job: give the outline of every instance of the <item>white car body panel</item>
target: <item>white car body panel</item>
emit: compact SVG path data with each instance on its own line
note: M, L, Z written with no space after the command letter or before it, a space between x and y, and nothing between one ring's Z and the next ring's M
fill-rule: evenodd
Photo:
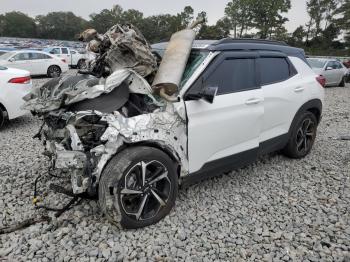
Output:
M188 148L189 172L193 173L198 171L207 163L240 153L253 149L258 149L260 144L271 139L288 134L293 120L299 109L306 103L314 99L320 99L323 103L324 97L324 92L323 87L316 81L317 75L302 59L295 57L289 57L289 59L297 71L296 75L284 81L264 86L258 89L216 96L212 105L204 100L197 100L185 101L188 121ZM217 52L209 55L189 80L180 92L180 96L182 97L208 65L219 53ZM247 105L246 102L251 99L259 99L258 103L251 105Z
M309 66L299 58L295 57L288 57L298 72L298 74L290 78L285 81L269 85L263 86L262 87L264 99L264 112L263 123L259 141L262 142L285 134L289 132L290 127L295 115L302 105L311 100L316 98L320 98L320 91L323 95L323 89L316 80L315 82L317 76Z
M188 118L188 126L189 170L191 172L198 171L205 163L251 149L259 147L259 137L263 114L264 115L262 89L257 89L248 91L217 96L212 104L202 100L194 101L186 101L186 106ZM261 101L247 106L246 102L252 99L257 99Z
M59 66L62 72L63 73L69 70L68 65L68 64L63 62L61 59L53 55L44 52L38 51L26 50L22 50L24 51L15 51L12 56L5 60L0 60L0 65L11 68L15 68L29 71L31 75L46 75L49 67L53 65L58 66ZM19 60L11 61L16 55L21 53L31 53L44 54L52 58L47 59L43 59L23 60Z
M32 82L25 84L18 84L8 83L10 79L20 77L24 77L29 76L29 72L22 70L10 68L6 70L0 70L0 102L5 108L8 114L9 120L23 115L29 112L28 111L22 110L21 107L24 103L24 101L22 98L30 92L32 88Z

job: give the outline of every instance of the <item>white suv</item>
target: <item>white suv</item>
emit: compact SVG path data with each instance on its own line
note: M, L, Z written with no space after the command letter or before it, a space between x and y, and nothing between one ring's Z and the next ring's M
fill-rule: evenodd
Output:
M34 111L41 110L45 123L39 134L44 141L54 169L59 169L71 176L73 194L98 194L101 209L112 223L127 228L139 228L156 223L169 213L174 205L179 184L187 184L237 168L252 162L260 155L279 150L289 157L302 158L309 153L315 140L317 128L321 118L324 93L323 88L324 78L317 76L307 63L303 50L290 47L282 43L259 40L241 40L225 39L220 41L196 42L188 61L180 88L174 101L165 103L148 92L147 83L129 71L119 71L112 73L104 82L90 75L79 75L65 79L53 79L42 87L45 103L40 102L42 98L27 99L30 109ZM79 96L72 96L71 86L91 86ZM161 59L166 46L165 42L153 46L154 53ZM59 94L64 94L66 87L68 96L62 95L65 100L60 101L55 94L49 94L47 90L56 90L59 85ZM104 88L112 92L95 97L95 93ZM123 84L114 80L126 73ZM90 91L92 99L85 99ZM113 85L119 86L113 90Z

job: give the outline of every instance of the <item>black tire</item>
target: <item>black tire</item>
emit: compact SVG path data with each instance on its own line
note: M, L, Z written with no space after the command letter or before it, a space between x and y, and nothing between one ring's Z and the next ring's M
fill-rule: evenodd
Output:
M77 66L78 69L86 69L86 61L83 59L82 59L78 61Z
M313 146L316 137L318 122L316 116L312 113L307 111L300 115L292 128L290 137L287 146L283 149L283 153L287 156L291 158L299 159L304 157L309 154Z
M158 149L150 147L139 146L128 148L112 158L103 172L100 181L98 191L100 208L110 222L118 227L129 229L142 228L156 223L165 217L171 210L174 206L178 190L178 179L174 162L170 159L168 155Z
M47 71L47 73L48 77L53 78L59 77L61 75L61 71L62 72L60 67L55 65L53 65L49 67Z
M344 76L339 84L339 87L345 87L345 76Z
M0 129L4 126L7 120L7 112L5 111L0 107Z

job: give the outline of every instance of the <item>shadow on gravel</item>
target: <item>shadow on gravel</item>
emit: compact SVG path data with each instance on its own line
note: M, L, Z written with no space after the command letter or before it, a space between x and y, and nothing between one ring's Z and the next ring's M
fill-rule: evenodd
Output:
M11 120L6 122L5 125L0 129L0 133L2 132L11 131L14 129L22 127L30 122L34 121L33 120L33 119L30 115L30 113L29 113L25 115Z
M18 128L22 127L32 121L33 121L33 119L30 115L30 113L29 113L25 115L9 121L0 129L0 133L2 132L11 131Z

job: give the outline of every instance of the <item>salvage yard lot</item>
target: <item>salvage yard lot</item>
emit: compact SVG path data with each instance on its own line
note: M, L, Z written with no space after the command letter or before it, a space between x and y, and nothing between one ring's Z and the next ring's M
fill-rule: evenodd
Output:
M267 155L254 164L226 175L205 181L186 189L181 189L175 210L158 224L139 230L119 230L112 227L100 213L96 201L86 200L49 224L45 223L35 225L23 230L0 236L0 261L92 261L167 260L205 261L262 260L271 260L350 261L350 141L338 140L341 135L350 135L350 88L326 88L326 103L315 146L310 155L301 160L291 160L278 154ZM0 132L0 208L0 228L26 219L42 212L33 209L32 200L34 179L41 173L47 173L48 163L42 154L43 148L40 141L32 139L40 127L40 121L28 115L13 121ZM63 184L64 180L58 181L50 176L41 181L39 189L42 194L48 193L42 201L51 206L61 206L69 201L67 197L48 191L49 184L53 182ZM49 79L35 78L32 85L40 85Z

